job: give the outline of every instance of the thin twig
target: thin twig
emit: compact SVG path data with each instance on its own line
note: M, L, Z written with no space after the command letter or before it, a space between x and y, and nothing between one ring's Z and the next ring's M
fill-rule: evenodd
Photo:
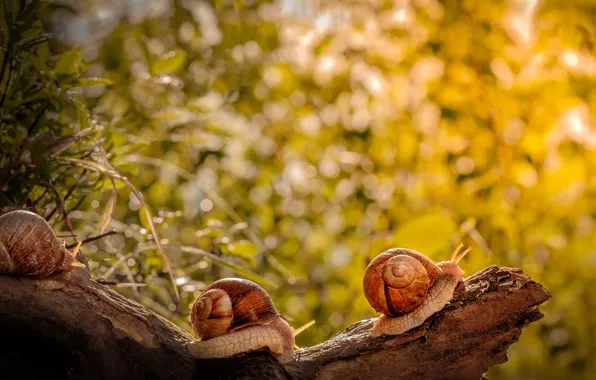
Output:
M126 262L123 262L122 265L123 270L130 283L135 283L135 281L134 277L130 268ZM136 298L140 297L140 295L136 286L133 286L132 289L134 294ZM118 255L122 255L119 252Z
M49 100L45 100L38 111L34 120L32 124L29 126L28 131L28 135L31 136L34 131L37 124L45 112L48 108L50 104Z
M148 285L144 283L120 283L112 281L100 280L95 280L96 282L105 286L126 287L144 287Z
M4 75L7 63L13 59L11 57L12 45L9 37L8 45L7 49L4 55L1 68L0 71L0 85L4 79ZM8 88L9 80L7 80L7 84L5 88L6 91L3 91L3 95L2 98L4 98L4 94L8 91ZM3 103L0 103L0 109L2 104Z
M105 237L122 233L119 231L113 230L85 239L81 241L82 245L101 239ZM78 243L79 242L67 245L65 247L69 249L75 247Z
M53 183L54 182L50 179L48 185L49 183L49 188L55 193L58 198L60 202L49 214L44 218L49 221L52 218L56 211L60 210L60 213L63 213L64 209L64 199L59 192ZM56 221L49 223L53 225L57 222Z
M103 233L109 224L112 217L116 210L117 196L117 191L114 179L110 177L110 179L112 186L112 193L108 203L109 207L106 218L102 225L100 229L100 233ZM105 163L109 164L106 152L104 148L101 145L99 148L102 154Z
M69 209L66 213L67 215L71 213L73 211L78 209L80 205L84 202L87 197L87 193L86 195L81 196L77 202L70 208Z
M0 109L3 106L6 96L8 93L10 87L12 76L12 69L13 67L12 62L9 62L8 67L9 65L7 82L5 87L5 91L3 91L2 96L0 100ZM12 61L12 58L9 60Z
M113 273L117 267L119 265L123 262L128 258L132 256L132 253L129 253L125 255L119 254L119 256L120 256L116 262L112 264L112 266L103 274L103 278L109 278Z
M85 175L87 171L87 169L83 169L83 170L80 175L79 178L76 183L71 186L64 197L65 202L70 196L71 196L74 191L80 184L85 179Z
M32 201L31 206L31 207L35 208L41 199L45 197L48 192L48 188L46 187L45 186L44 191L36 200Z
M76 240L77 240L75 232L73 231L72 224L68 218L67 212L64 208L62 211L63 218L64 220L64 224L67 228L72 234L74 236L72 236L76 244Z
M112 218L112 215L115 213L116 209L117 197L117 193L116 186L114 181L111 177L110 180L112 184L112 193L109 200L109 211L107 212L107 216L100 229L100 233L103 233L108 226Z

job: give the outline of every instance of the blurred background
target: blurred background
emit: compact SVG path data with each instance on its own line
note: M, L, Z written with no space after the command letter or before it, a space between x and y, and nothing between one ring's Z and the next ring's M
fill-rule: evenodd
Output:
M3 190L8 198L21 198L46 214L68 241L116 232L82 246L95 278L123 285L115 289L189 330L188 306L215 279L236 275L263 284L281 313L296 327L314 319L316 324L297 337L298 346L316 345L357 321L376 316L362 294L362 276L369 260L390 247L413 247L436 261L445 260L460 242L474 248L461 265L467 276L490 265L520 267L554 295L542 308L545 318L529 327L509 350L509 361L488 371L490 379L589 379L596 371L596 268L596 1L506 0L491 1L447 0L260 1L256 0L76 0L53 2L42 10L43 26L56 37L42 41L29 58L41 75L52 75L45 99L33 101L35 127L4 138L24 141L35 132L50 131L57 137L84 134L47 163L54 170L35 183L14 179ZM163 269L168 257L172 278Z

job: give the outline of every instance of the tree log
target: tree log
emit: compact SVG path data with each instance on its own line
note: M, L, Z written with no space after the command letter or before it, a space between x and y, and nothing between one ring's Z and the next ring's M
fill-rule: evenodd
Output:
M491 266L467 279L457 290L452 302L417 328L399 336L368 339L367 334L376 319L360 321L323 343L298 351L296 361L282 365L265 352L254 352L227 359L195 360L184 346L193 339L189 334L162 317L92 280L86 271L78 270L60 289L46 290L37 280L0 276L0 379L52 378L73 379L364 379L480 379L489 367L507 361L507 347L518 340L523 327L543 317L537 306L550 298L550 294L520 270Z

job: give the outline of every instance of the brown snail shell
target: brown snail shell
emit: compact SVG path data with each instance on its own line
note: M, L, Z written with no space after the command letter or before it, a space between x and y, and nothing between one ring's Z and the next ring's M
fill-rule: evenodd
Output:
M441 269L433 262L422 254L414 250L402 248L395 248L386 251L374 258L367 267L363 282L364 293L371 306L377 311L389 316L394 317L408 313L421 305L427 295L429 289L441 273Z
M257 284L249 280L234 278L226 278L214 282L200 295L193 305L190 314L191 324L196 335L203 340L210 339L249 326L257 324L267 324L280 317L271 299L265 290Z
M72 270L73 266L84 266L75 262L71 254L65 247L63 241L59 240L47 222L40 216L32 212L23 210L15 210L0 216L0 274L8 274L20 276L28 276L38 278L45 278L63 272Z

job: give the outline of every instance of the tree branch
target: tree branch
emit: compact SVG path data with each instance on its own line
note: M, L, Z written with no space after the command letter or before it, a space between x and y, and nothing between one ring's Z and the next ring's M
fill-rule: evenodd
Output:
M193 339L190 335L165 319L92 280L84 270L80 270L61 289L47 290L39 288L39 281L0 276L0 371L9 378L17 378L128 379L191 379L195 378L224 379L240 378L251 379L351 379L364 378L387 379L479 379L488 367L507 361L506 349L519 338L523 327L543 317L537 306L550 298L550 293L519 270L491 266L466 280L450 304L419 327L400 336L368 339L367 334L375 319L360 321L325 342L298 352L296 361L283 366L266 353L258 352L227 359L213 360L194 360L184 346Z

